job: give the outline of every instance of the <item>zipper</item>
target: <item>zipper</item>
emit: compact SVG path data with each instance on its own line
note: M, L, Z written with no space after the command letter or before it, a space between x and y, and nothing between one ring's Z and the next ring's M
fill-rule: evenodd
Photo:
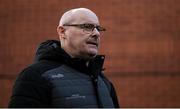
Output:
M93 76L91 76L91 77L93 81L95 92L98 104L98 108L103 108L102 103L99 96L98 89L98 79Z

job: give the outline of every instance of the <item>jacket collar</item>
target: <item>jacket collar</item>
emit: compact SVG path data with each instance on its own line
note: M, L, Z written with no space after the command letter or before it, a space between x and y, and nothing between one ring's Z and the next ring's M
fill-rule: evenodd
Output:
M65 64L72 67L73 68L81 72L85 73L89 75L92 75L97 76L102 70L105 57L104 55L98 55L94 58L89 61L88 66L86 61L82 59L76 58L71 58L60 46L60 42L55 40L48 40L46 41L41 43L38 48L36 54L35 58L35 62L37 62L43 60L54 61L58 62L62 64Z

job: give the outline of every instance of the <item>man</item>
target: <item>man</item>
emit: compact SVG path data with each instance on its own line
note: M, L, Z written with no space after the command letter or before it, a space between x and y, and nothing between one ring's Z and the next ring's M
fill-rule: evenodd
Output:
M9 107L67 107L72 108L87 107L91 107L95 108L99 107L114 108L114 107L118 108L119 106L115 90L111 82L109 82L102 72L102 68L104 60L104 55L97 55L100 39L100 32L106 29L100 26L98 18L95 13L88 9L84 8L78 8L76 9L72 9L64 13L60 20L57 30L59 37L60 41L50 40L42 43L39 47L36 54L35 61L32 65L22 71L18 77L16 81L14 86L12 95L9 103Z

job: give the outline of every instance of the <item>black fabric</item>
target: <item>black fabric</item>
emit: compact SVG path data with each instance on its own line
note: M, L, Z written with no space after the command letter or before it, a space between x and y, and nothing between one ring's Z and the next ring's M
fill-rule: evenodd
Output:
M102 73L102 69L104 60L104 56L100 55L96 56L94 59L90 60L88 67L85 60L76 58L71 58L60 46L60 42L55 40L49 40L40 44L39 48L37 50L35 58L35 62L31 65L23 70L18 76L14 85L12 95L10 99L8 107L114 107L118 108L119 106L115 90L111 82L107 80ZM80 98L82 98L87 102L82 102ZM59 95L62 96L55 97ZM90 95L87 93L91 93Z

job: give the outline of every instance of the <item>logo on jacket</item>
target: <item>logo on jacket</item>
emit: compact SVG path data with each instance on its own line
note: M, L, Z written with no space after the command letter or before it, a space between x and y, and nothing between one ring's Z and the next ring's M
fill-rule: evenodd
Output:
M66 100L72 99L76 99L81 98L85 99L85 96L83 96L78 94L74 94L68 97L66 97Z
M60 78L64 77L64 75L59 73L60 74L56 74L50 76L53 78Z

